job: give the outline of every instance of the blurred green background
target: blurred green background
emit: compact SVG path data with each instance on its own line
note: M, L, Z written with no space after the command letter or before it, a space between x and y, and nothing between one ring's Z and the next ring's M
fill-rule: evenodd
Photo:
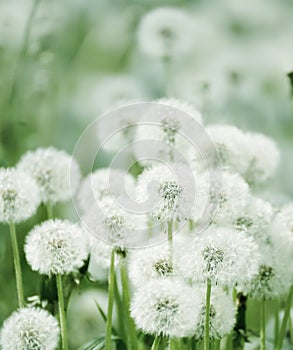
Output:
M234 124L244 129L258 131L270 135L276 139L282 151L282 162L279 172L266 189L264 195L278 205L289 201L293 194L293 109L290 84L287 75L293 68L293 1L261 0L238 1L234 0L203 1L129 0L0 0L0 166L13 166L25 151L41 146L52 145L72 153L76 141L86 126L104 112L127 101L148 101L164 96L164 68L160 60L146 56L138 48L136 34L141 18L149 11L160 6L175 6L188 12L194 20L194 33L187 32L193 39L193 48L191 53L172 62L169 79L171 96L193 103L202 113L206 123L225 122ZM69 323L72 335L71 342L74 348L96 335L99 315L91 302L100 293L86 281L76 290L74 298L82 301L69 309ZM16 306L16 293L8 232L6 226L0 226L0 325ZM24 264L25 294L37 295L40 278ZM46 218L45 208L40 208L37 216L18 227L19 239L22 246L25 235L35 223ZM58 215L75 218L71 203L58 206ZM106 154L97 165L106 165L111 154ZM84 176L88 170L81 161Z

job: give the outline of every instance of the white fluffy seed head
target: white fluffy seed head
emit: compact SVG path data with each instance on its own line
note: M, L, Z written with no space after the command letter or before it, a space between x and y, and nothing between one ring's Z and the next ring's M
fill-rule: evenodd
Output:
M270 237L275 247L276 251L282 252L282 256L287 257L288 265L292 268L288 267L289 270L293 271L292 266L293 268L293 204L291 203L283 207L277 214L274 218L271 225L270 230Z
M280 153L277 145L274 140L262 134L249 133L246 135L247 139L247 152L250 157L250 162L249 166L244 175L247 182L252 185L256 185L262 183L266 181L273 176L279 164L280 160Z
M242 232L226 228L220 228L212 226L191 242L190 239L184 239L174 252L174 262L183 278L192 283L201 282L205 282L208 278L215 284L231 287L235 286L240 281L249 281L256 275L259 265L259 256L258 247L253 240Z
M33 271L37 271L41 274L49 275L62 274L67 274L75 271L83 265L88 255L88 246L86 238L81 227L77 224L72 223L66 220L61 220L48 220L33 228L26 238L25 250L26 258Z
M192 210L194 206L195 198L195 189L194 176L188 167L182 164L178 164L174 163L169 167L165 165L157 165L145 170L138 178L136 195L139 202L146 203L146 209L151 216L160 221L171 220L185 220L192 216Z
M154 164L155 160L157 159L175 162L183 162L185 158L189 155L191 149L200 156L195 143L194 136L192 140L188 131L193 130L199 123L201 126L203 122L201 114L190 104L184 101L171 98L163 98L153 101L157 104L151 110L150 120L146 123L138 124L136 129L133 148L136 158L144 165ZM149 141L148 147L151 149L151 157L146 157L146 142Z
M237 229L245 232L255 240L259 244L267 244L271 240L269 231L272 219L274 214L274 210L272 206L269 202L257 197L250 196L245 209L241 215L234 219L232 226Z
M291 262L286 255L284 255L282 251L277 251L275 246L267 245L263 244L260 248L261 259L257 273L251 280L244 283L239 283L237 290L244 294L259 300L270 299L283 296L287 293L289 288L292 283L292 271L289 267Z
M0 335L0 339L1 349L6 350L25 350L29 349L48 350L53 350L57 349L59 338L59 327L56 319L45 310L34 308L23 308L13 313L4 323Z
M231 332L235 323L236 319L236 310L233 304L231 296L223 292L221 288L217 287L213 287L211 295L210 312L210 331L209 335L211 340L220 339ZM200 315L195 334L195 338L202 340L204 336L205 326L205 314L206 308L205 291L203 288L200 293L201 307Z
M245 134L241 130L234 126L226 125L215 124L207 127L207 131L212 140L217 154L209 153L210 158L208 161L210 165L214 165L216 157L218 157L224 169L242 174L246 171L249 161L245 155L247 151L246 150L246 141Z
M193 335L199 318L200 304L197 297L195 289L186 285L182 282L178 280L155 280L148 283L137 290L133 298L131 305L131 315L134 319L137 327L145 332L149 334L173 337L183 337Z
M21 171L13 168L6 169L2 168L0 170L0 222L8 223L10 222L17 223L27 219L33 215L34 215L40 203L40 193L37 185L33 178Z
M203 121L202 116L198 110L196 110L194 106L190 103L183 100L181 100L174 98L161 98L154 101L154 102L168 106L179 110L183 112L197 121L198 123L203 124Z
M134 198L135 188L135 180L133 176L121 169L106 168L104 169L99 169L87 176L83 181L80 188L78 195L78 202L81 209L85 212L94 206L97 206L97 203L105 198L110 197L114 197L114 198L126 195Z
M94 236L111 245L122 248L133 246L142 242L145 238L145 234L147 226L146 216L143 214L131 212L119 205L119 198L114 199L109 197L102 200L98 203L98 208L94 208L86 212L86 214L82 217L82 221L88 231Z
M58 150L52 147L47 148L39 148L34 151L30 151L23 155L17 166L20 169L33 177L39 186L42 202L47 203L54 203L68 200L73 195L74 195L80 182L81 176L79 166L75 159L64 151Z
M251 185L257 185L263 183L273 176L278 166L280 159L280 152L274 140L262 134L244 132L235 126L215 124L209 125L206 129L213 143L213 148L210 147L206 149L206 156L204 160L211 168L220 160L224 170L238 173ZM196 169L204 169L204 164L198 153L191 150L189 157L193 163Z
M212 184L209 189L209 197L210 207L213 208L215 207L215 215L212 221L217 224L224 224L231 223L232 220L236 218L242 214L246 206L249 195L249 188L246 182L242 179L240 175L236 174L232 174L227 172L223 172L220 178ZM208 179L208 174L203 175Z
M158 8L146 14L141 21L138 32L138 43L141 50L147 55L159 58L168 58L176 56L182 56L191 50L193 37L192 35L193 27L193 23L188 14L179 9L170 7L161 7L163 8Z
M172 265L169 247L167 243L161 243L160 245L146 248L145 249L137 250L131 252L129 258L129 277L132 283L136 288L144 286L148 282L152 280L162 280L169 279L174 277L174 270Z

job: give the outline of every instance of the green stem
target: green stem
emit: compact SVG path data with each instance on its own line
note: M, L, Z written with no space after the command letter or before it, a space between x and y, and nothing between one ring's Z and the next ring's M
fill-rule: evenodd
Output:
M48 219L52 219L53 217L53 207L51 203L47 203L46 206L47 211L47 215Z
M14 223L10 222L9 224L11 241L13 253L14 266L15 270L16 282L18 299L18 303L20 308L24 307L24 296L23 289L22 274L20 260L19 251L16 232L15 225Z
M151 350L157 350L159 349L160 341L161 343L161 338L158 336L156 336L152 345Z
M292 285L289 291L289 295L288 295L285 307L285 312L282 320L280 332L279 331L278 341L277 345L276 350L282 350L282 346L286 331L288 320L290 316L291 305L292 303L293 289L293 285Z
M166 97L170 96L171 92L170 80L171 72L171 58L168 56L167 56L163 58L163 62L165 78L165 89L164 94Z
M229 350L233 350L233 333L231 333L227 336L226 345L226 349Z
M137 335L134 322L130 315L130 293L128 279L126 267L125 262L125 258L124 260L121 264L121 278L123 293L122 291L123 303L125 308L126 314L126 319L128 331L128 342L129 346L128 349L131 350L136 350L138 346Z
M221 344L221 339L216 339L214 342L214 349L216 350L220 350Z
M109 276L108 281L109 281L108 290L108 307L107 316L106 329L105 350L111 350L111 345L112 325L113 304L114 298L114 294L115 274L115 248L113 248L111 253L110 264Z
M62 275L58 274L56 276L56 280L58 297L59 317L61 331L62 345L62 350L67 350L68 348L67 330L66 321L65 309L64 298L63 290Z
M276 348L278 343L279 327L279 311L280 305L279 300L276 300L275 305L275 312L274 317L275 321L274 328L274 347Z
M121 337L126 344L127 341L127 337L125 329L124 314L124 309L117 283L117 276L115 272L114 289L114 297L117 308L118 316L119 331L121 335Z
M261 350L265 350L266 348L266 302L264 298L261 302L260 315L260 348Z
M170 338L169 341L169 349L172 350L177 350L176 343L176 341L174 339Z
M204 346L204 350L209 350L209 345L210 341L209 337L210 325L210 309L211 291L211 280L209 279L207 279L206 294L206 300L205 319L205 327Z

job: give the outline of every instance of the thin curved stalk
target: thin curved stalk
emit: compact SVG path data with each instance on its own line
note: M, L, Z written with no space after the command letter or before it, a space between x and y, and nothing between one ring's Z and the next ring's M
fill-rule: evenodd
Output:
M211 280L209 279L207 279L206 292L206 300L205 319L205 327L204 346L204 350L209 350L209 345L210 341L209 337L210 325L210 309L211 291Z
M128 332L128 339L129 345L128 349L131 350L136 350L138 347L138 343L136 331L134 322L130 315L130 293L128 279L127 272L124 260L121 265L121 279L123 292L122 294L124 306L125 307L126 317Z
M113 306L114 296L115 272L115 248L113 248L111 253L110 264L109 276L108 295L108 307L107 316L106 329L105 350L111 350L111 345L112 325Z
M63 288L62 275L58 274L56 275L56 279L58 298L59 318L60 326L61 330L62 346L62 350L68 350L68 345L67 330L66 319L65 310L64 297Z
M18 300L18 303L20 308L24 307L24 296L23 287L22 276L21 265L20 261L18 244L15 226L15 224L11 222L9 225L10 231L10 235L13 253L14 267L15 271L16 281Z
M282 350L282 346L284 339L286 331L287 325L290 315L291 306L292 302L293 290L293 285L292 285L289 292L286 302L285 308L285 312L283 317L281 326L278 338L278 342L277 345L276 350Z
M161 339L159 336L156 336L152 345L151 350L158 350L160 345Z
M260 318L260 348L261 350L265 350L266 348L266 302L264 299L261 301Z

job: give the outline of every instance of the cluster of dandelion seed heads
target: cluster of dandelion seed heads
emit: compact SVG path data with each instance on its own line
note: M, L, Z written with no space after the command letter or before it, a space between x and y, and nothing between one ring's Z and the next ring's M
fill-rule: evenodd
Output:
M138 328L147 333L173 337L183 337L193 335L198 321L199 313L199 305L197 302L195 290L178 280L152 280L143 287L137 290L133 298L131 306L131 315L134 319Z
M39 189L35 181L30 176L19 170L12 168L4 169L3 167L0 171L0 222L10 223L11 222L15 223L20 222L34 215L40 203L40 194Z
M33 270L46 275L67 274L75 271L83 265L88 255L88 246L82 229L78 224L74 224L66 220L58 220L48 220L37 226L29 233L26 239L25 249L26 259Z
M45 203L52 203L52 204L70 199L75 193L79 184L81 177L79 166L75 159L64 151L58 150L52 147L47 148L39 148L34 151L30 151L23 155L18 164L17 168L25 172L34 178L40 189L41 200Z
M267 136L261 134L244 132L235 126L215 124L207 127L207 132L213 142L215 149L210 149L205 160L210 166L214 166L219 159L223 167L226 170L238 173L251 185L256 185L264 182L274 175L280 160L280 153L276 144L272 139ZM191 157L195 163L201 162L196 153Z
M2 350L8 350L17 349L21 350L28 349L49 350L53 350L57 349L59 338L59 329L57 320L45 310L34 308L23 308L13 313L4 323L0 335L0 342Z

